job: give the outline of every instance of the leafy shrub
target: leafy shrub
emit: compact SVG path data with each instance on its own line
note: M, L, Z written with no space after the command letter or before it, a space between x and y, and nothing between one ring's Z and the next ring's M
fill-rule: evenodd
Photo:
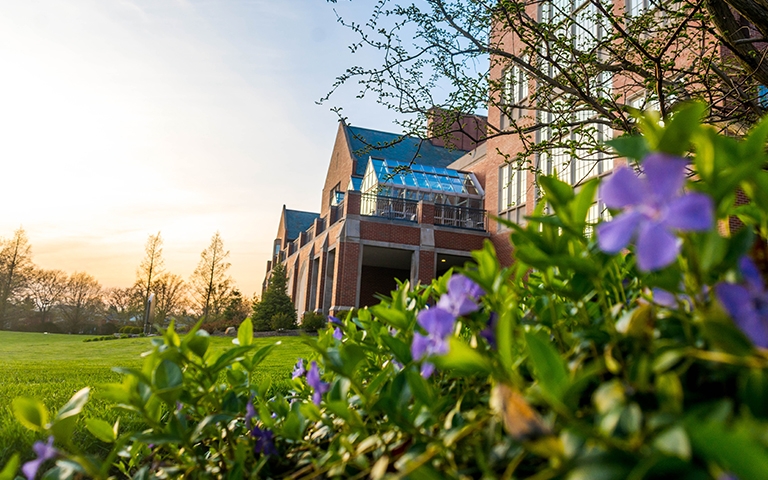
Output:
M326 326L328 321L326 317L319 313L311 312L305 312L302 318L301 324L301 328L307 332L316 332Z
M393 478L724 479L763 479L768 466L768 290L748 255L757 231L763 241L768 230L767 119L740 142L695 122L704 109L694 104L660 124L650 116L638 120L645 137L624 137L611 142L618 153L640 163L644 177L619 169L602 184L600 196L612 210L613 219L593 226L586 221L598 189L598 179L582 184L578 192L553 176L539 178L544 197L525 227L509 224L517 262L503 269L490 242L473 254L477 267L414 287L405 282L379 305L348 315L304 340L317 354L297 362L290 391L274 391L269 381L255 382L253 374L272 348L255 349L250 319L239 325L237 345L223 352L210 352L208 334L195 328L182 339L171 326L154 343L141 370L125 370L123 382L103 387L103 397L120 409L142 418L146 427L141 432L94 418L84 419L90 433L113 448L104 459L73 450L71 431L90 393L84 388L53 416L36 400L20 397L11 405L18 420L51 439L35 448L40 459L57 459L49 478L76 476L106 478L115 472L130 478L168 478L193 473L200 478L332 478ZM750 227L729 235L719 234L714 223L736 213ZM678 157L690 152L698 176L685 178L685 164ZM736 187L742 189L752 202L740 208L734 205ZM0 476L11 479L20 465L15 456Z
M279 313L273 316L270 321L270 325L273 330L288 330L296 328L295 315L295 311L293 315L286 313Z
M137 335L143 333L143 329L141 327L135 326L124 326L119 329L119 333L128 334L132 334Z

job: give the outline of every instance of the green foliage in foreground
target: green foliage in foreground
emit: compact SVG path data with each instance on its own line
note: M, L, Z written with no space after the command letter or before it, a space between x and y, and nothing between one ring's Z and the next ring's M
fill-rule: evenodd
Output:
M49 409L56 409L65 404L72 394L85 386L90 386L98 394L100 385L120 381L121 375L113 371L112 367L140 368L142 361L141 354L151 349L150 338L122 339L118 342L83 342L84 336L12 332L0 331L0 433L0 464L5 464L14 452L25 452L24 460L32 459L31 444L42 437L19 424L13 417L11 405L13 399L22 396L40 399ZM298 357L310 351L297 337L280 338L283 348L276 349L267 361L262 364L258 374L260 378L271 378L276 389L288 391L288 373ZM84 415L101 418L114 422L119 416L124 426L134 425L138 428L142 426L141 420L114 410L109 402L94 397L85 407ZM87 432L81 423L76 430L74 443L84 450L99 455L105 455L109 447ZM211 336L211 351L220 352L232 346L232 338ZM260 344L273 344L277 338L255 340Z
M313 350L308 362L298 362L289 390L273 389L273 379L259 374L279 346L255 342L250 319L240 324L237 346L215 352L210 336L196 328L182 338L171 327L153 342L140 368L119 370L124 376L97 394L122 412L120 422L87 414L91 391L84 387L57 411L27 396L13 400L14 415L24 426L47 437L52 446L37 445L48 478L318 478L508 478L581 480L702 479L764 480L768 463L768 290L745 259L757 231L764 240L768 224L767 119L740 142L697 124L704 107L693 104L662 123L651 116L638 119L645 136L614 141L614 148L646 169L645 195L624 195L640 180L630 171L615 172L608 182L621 178L628 189L603 190L603 199L613 196L614 219L595 227L586 221L599 185L590 181L577 192L552 176L539 179L546 196L539 213L524 226L510 225L518 264L502 269L490 243L473 255L477 266L426 285L403 285L380 305L351 314L303 342ZM630 225L619 221L621 216L667 230L666 241L646 249L628 229L606 254L610 229ZM83 423L90 433L112 448L102 457L72 443L72 430ZM713 220L736 214L750 227L729 237L718 233ZM735 189L739 186L753 201L747 208L734 207ZM685 161L677 157L691 153L698 177L685 179ZM0 480L11 479L19 465L15 457L0 474ZM676 172L649 186L652 170ZM124 416L138 416L143 426L123 422ZM671 199L683 202L677 210L664 203ZM543 215L543 205L550 204L553 215Z

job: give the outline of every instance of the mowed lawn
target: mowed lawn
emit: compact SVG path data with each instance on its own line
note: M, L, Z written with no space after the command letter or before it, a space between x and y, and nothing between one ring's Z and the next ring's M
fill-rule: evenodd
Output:
M30 396L42 400L52 413L60 407L77 391L87 386L92 388L91 398L84 412L85 417L98 417L114 422L119 416L123 425L130 424L131 420L125 413L112 410L107 403L94 397L100 384L120 381L122 376L111 371L112 367L140 367L142 363L141 353L151 349L150 338L139 338L94 342L84 342L89 336L10 332L0 331L0 466L4 465L14 452L20 451L25 459L32 458L31 445L39 436L21 426L14 417L11 410L11 401L18 396ZM260 346L281 342L257 369L256 373L259 377L272 376L274 387L286 386L293 366L299 357L307 357L311 350L297 337L255 338L255 343ZM76 434L76 441L83 449L97 452L102 446L81 427ZM233 344L231 337L211 337L211 346L214 354Z

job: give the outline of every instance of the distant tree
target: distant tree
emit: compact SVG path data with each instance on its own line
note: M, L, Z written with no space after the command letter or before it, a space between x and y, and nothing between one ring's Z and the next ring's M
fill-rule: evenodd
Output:
M30 297L33 301L41 323L45 323L52 320L49 315L54 307L58 304L62 297L67 286L68 279L67 274L61 270L35 269L32 274L27 287Z
M142 302L139 310L142 320L142 324L146 326L152 319L144 319L144 308L152 292L152 288L153 282L164 274L164 261L162 257L162 246L163 242L160 231L155 235L150 235L145 245L145 257L142 261L137 271L137 275L136 286L140 289Z
M132 318L137 318L141 311L140 306L143 292L136 287L130 287L126 288L110 288L105 291L104 298L107 308L108 315L110 319L115 320L121 323L126 323Z
M81 333L83 325L95 321L97 315L102 312L104 304L102 300L102 288L99 282L92 276L84 272L75 272L69 279L64 288L60 308L69 332L76 333Z
M152 291L156 294L155 321L164 322L164 320L170 316L182 315L188 304L188 286L181 277L175 274L165 273L153 282Z
M0 328L6 328L9 324L10 302L24 290L34 267L31 258L31 249L24 228L18 228L11 239L0 239Z
M251 306L249 301L243 297L238 289L233 289L229 298L229 300L223 314L224 319L239 324L247 317L250 312Z
M292 301L286 292L287 278L284 264L277 264L273 269L266 289L260 302L256 303L253 308L253 317L254 328L258 330L272 327L272 318L277 315L284 314L288 316L291 323L295 325L297 318L296 310Z
M198 265L190 279L190 283L193 297L205 321L216 320L222 315L227 305L229 296L232 292L232 278L226 273L231 265L227 260L230 252L224 250L223 242L218 230L213 236L209 245L202 253Z

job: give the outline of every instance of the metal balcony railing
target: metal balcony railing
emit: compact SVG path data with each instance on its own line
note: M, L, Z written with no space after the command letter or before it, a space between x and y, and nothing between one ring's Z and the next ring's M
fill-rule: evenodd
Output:
M360 211L361 215L365 215L397 220L403 220L411 222L418 222L418 215L417 211L418 201L410 200L399 198L381 196L374 194L361 194L361 207Z
M435 225L440 225L452 227L479 230L485 230L487 223L487 210L471 208L466 207L442 204L435 204L435 208L434 221Z

